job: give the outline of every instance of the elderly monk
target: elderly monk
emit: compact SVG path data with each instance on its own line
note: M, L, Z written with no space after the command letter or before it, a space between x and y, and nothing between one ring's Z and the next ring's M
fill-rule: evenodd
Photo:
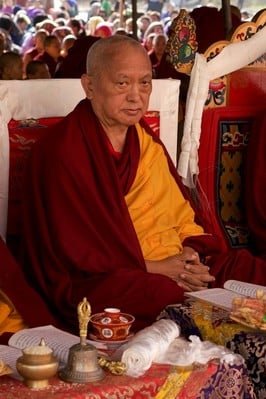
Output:
M166 305L182 301L185 290L205 289L212 283L222 284L229 276L249 281L264 278L261 261L253 262L252 267L245 269L236 255L219 254L219 239L209 234L205 234L203 228L194 221L195 215L180 180L164 146L142 119L147 109L152 86L152 73L149 58L145 49L135 40L126 36L115 35L98 41L91 46L87 58L87 73L82 75L81 80L86 96L68 116L47 131L46 135L34 145L29 158L25 187L24 220L25 255L23 260L24 270L30 283L37 289L57 318L64 322L67 330L77 329L77 305L83 297L87 297L93 313L100 312L106 307L117 307L136 316L135 329L139 329L151 324ZM210 262L212 268L204 264L203 260ZM242 254L242 260L247 261L246 255Z

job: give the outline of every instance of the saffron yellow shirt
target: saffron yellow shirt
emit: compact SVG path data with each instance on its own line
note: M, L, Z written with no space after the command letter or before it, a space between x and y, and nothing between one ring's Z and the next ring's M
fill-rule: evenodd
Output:
M5 332L9 332L13 333L22 329L27 328L27 326L17 311L12 303L2 290L0 290L0 335L4 333Z
M182 243L186 237L204 234L203 229L194 222L194 212L188 201L185 200L179 188L171 174L168 167L168 163L162 147L152 139L138 123L136 126L139 138L140 148L140 160L135 180L129 192L125 198L142 250L145 260L159 260L182 252Z

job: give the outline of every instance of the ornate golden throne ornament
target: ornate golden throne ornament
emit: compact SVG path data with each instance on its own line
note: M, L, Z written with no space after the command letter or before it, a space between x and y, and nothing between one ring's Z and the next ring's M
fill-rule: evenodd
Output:
M169 36L166 48L167 55L166 60L172 64L177 72L185 73L186 74L190 74L192 68L194 63L195 57L198 47L198 43L196 40L196 27L195 23L193 19L185 9L181 9L179 14L173 21L170 27L168 36Z

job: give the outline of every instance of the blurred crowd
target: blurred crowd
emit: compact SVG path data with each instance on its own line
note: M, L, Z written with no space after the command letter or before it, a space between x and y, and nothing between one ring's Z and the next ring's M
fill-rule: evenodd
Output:
M137 15L137 37L133 33L132 7L125 2L121 11L119 1L111 0L90 0L86 14L80 12L77 0L61 0L57 6L48 8L43 0L26 0L24 5L18 4L14 5L12 0L4 0L0 12L0 79L24 79L66 77L79 77L83 71L84 65L80 60L85 58L88 48L95 40L117 34L131 35L141 42L149 54L153 68L155 78L181 78L171 66L165 64L165 50L172 21L179 15L180 9L172 1L156 0L147 0L146 9ZM196 7L189 13L195 21L197 28L198 51L204 52L210 44L224 38L224 19L221 10L211 4L201 7ZM252 17L243 10L241 14L239 7L232 6L232 16L233 28ZM65 64L68 58L71 60L66 69ZM70 58L68 53L72 53Z

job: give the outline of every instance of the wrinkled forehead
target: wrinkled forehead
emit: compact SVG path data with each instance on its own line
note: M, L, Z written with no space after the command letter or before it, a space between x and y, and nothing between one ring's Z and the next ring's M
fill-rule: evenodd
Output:
M113 45L108 47L107 52L109 49L110 54L112 54L114 56L125 56L129 53L136 52L134 53L142 54L146 54L146 51L138 42L134 43L133 41L129 42L126 41L124 42L113 43Z
M117 40L117 42L108 41L109 38L95 43L95 47L88 52L87 61L87 68L88 74L97 78L104 72L105 75L108 72L112 73L116 70L124 69L125 70L139 69L148 74L151 73L151 66L149 57L146 50L137 42Z
M149 66L150 64L149 58L147 52L142 46L136 45L137 46L127 43L123 43L121 46L117 45L109 49L109 55L107 55L107 59L111 62L109 63L114 63L118 66L122 64L129 63L139 64L145 66Z

